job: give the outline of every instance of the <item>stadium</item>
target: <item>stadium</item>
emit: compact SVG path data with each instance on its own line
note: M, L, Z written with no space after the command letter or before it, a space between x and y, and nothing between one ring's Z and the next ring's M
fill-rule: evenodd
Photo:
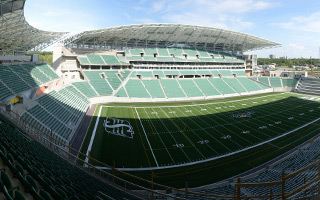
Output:
M109 199L235 199L319 199L320 177L319 164L320 140L319 136L320 92L320 79L294 73L284 76L254 76L253 67L257 61L255 56L243 54L249 51L278 47L279 43L243 33L209 27L178 24L146 24L121 26L83 32L71 35L64 32L47 32L32 27L25 19L24 12L25 0L1 0L0 48L0 170L0 199L13 200L33 199L42 200L67 199ZM37 53L55 43L52 65L39 61Z

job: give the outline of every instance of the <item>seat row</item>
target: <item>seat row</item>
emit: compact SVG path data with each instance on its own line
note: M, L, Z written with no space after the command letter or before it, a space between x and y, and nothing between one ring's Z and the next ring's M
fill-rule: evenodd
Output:
M272 77L257 77L253 79L255 79L265 85L269 86L273 88L281 88L288 87L293 88L295 87L297 83L297 79L290 78Z
M43 84L58 78L58 76L52 69L49 65L45 64L23 64L19 65L0 65L0 99L4 98L9 96L18 94L30 89L38 87Z
M29 124L30 124L43 131L44 134L56 137L57 140L63 143L67 143L72 139L72 134L77 127L79 122L82 118L86 111L89 105L88 99L72 85L70 85L58 91L53 91L35 100L34 106L30 108L22 115L21 119Z
M255 92L269 88L252 80L245 77L239 77L237 78L205 78L183 79L157 79L149 80L129 79L127 83L123 86L123 90L119 90L119 92L115 95L118 97L143 98L174 98L197 97L216 96L220 95L224 95L239 94L249 92Z
M138 199L127 193L101 181L79 168L62 159L38 143L29 138L13 126L2 120L0 122L0 159L3 160L7 167L19 181L24 188L14 188L13 180L8 174L8 170L0 171L0 191L6 195L6 199L13 199L18 200L27 199L22 194L31 194L33 199L42 200L51 200L55 199L59 200L70 199L78 200L95 199Z
M297 92L303 93L316 95L320 95L320 79L318 78L302 78L299 82L296 89Z

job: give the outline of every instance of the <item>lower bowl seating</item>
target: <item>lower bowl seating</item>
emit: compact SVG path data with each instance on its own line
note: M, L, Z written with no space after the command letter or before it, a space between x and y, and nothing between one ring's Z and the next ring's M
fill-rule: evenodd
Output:
M102 193L107 194L111 197L117 199L118 197L130 199L134 199L136 198L103 182L88 174L84 171L64 160L35 141L31 140L15 127L3 121L0 121L0 157L10 170L23 186L25 191L35 199L39 200L64 199L94 199ZM6 199L26 199L19 191L19 188L15 188L5 170L0 170L0 193L4 194Z

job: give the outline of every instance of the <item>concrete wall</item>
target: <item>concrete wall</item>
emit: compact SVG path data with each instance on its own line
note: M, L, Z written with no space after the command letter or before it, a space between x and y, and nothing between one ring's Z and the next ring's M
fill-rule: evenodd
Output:
M147 102L182 102L195 101L204 100L219 99L231 97L242 96L247 96L256 94L260 94L273 92L272 88L268 89L262 90L261 91L249 92L242 93L238 94L239 93L234 94L224 95L209 96L197 97L193 97L173 98L139 98L119 97L114 97L110 96L106 97L95 97L90 99L90 103L93 104L115 103L130 103L134 102L138 103Z

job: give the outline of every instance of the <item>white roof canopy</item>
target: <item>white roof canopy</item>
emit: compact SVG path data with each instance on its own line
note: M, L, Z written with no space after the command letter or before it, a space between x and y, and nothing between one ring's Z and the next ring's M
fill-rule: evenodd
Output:
M0 29L0 50L7 52L12 51L21 51L36 50L40 50L50 45L52 41L63 35L65 33L50 32L42 31L31 26L26 22L23 11L26 0L0 0L0 22L1 20Z
M77 35L65 41L66 46L78 48L116 48L149 47L163 47L178 46L212 50L236 52L241 52L277 46L280 44L253 36L242 33L220 29L207 27L173 24L147 24L145 25L138 25L124 26L84 32Z

